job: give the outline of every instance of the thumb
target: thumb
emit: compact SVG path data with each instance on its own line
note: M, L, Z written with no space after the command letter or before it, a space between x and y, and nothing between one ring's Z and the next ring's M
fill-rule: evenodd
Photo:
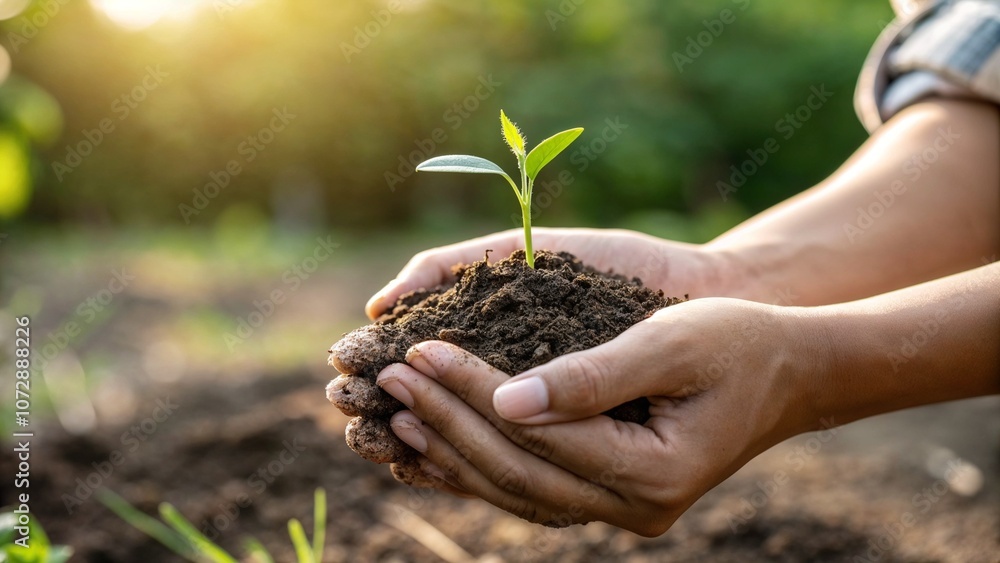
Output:
M657 327L648 320L633 326L613 340L594 348L561 356L543 365L527 371L505 382L494 391L493 404L495 411L504 419L522 424L543 424L569 421L594 416L636 398L660 394L661 378L666 367L657 335Z

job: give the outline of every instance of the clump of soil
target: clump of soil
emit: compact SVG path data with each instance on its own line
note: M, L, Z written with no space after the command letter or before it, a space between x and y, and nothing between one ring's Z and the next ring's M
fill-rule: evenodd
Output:
M392 433L388 421L392 414L406 407L375 385L376 374L392 363L403 362L409 346L426 340L443 340L463 348L505 373L516 375L565 354L587 349L607 342L659 309L684 301L644 287L641 280L595 270L568 253L536 252L535 269L527 267L523 250L490 265L486 258L471 265L458 265L452 269L458 280L452 285L412 292L401 297L391 310L371 324L347 334L331 348L330 363L342 373L327 386L327 398L343 412L354 417L346 431L348 445L363 458L379 463L393 462L393 474L410 484L422 485L421 471L414 466L415 453ZM640 398L606 412L610 417L642 424L648 419L648 401Z

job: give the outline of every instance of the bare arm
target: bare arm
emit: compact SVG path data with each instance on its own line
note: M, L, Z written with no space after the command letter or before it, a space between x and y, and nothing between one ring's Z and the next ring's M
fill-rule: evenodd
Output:
M1000 262L930 282L855 302L799 311L819 322L828 338L831 351L828 371L808 377L804 387L805 395L811 397L813 417L834 416L844 423L872 415L930 403L1000 393Z
M910 107L889 121L826 181L748 220L706 245L686 245L629 232L579 229L536 229L537 247L571 251L594 266L640 277L648 284L671 294L689 293L695 297L725 296L772 303L777 295L791 295L793 305L819 305L860 299L975 267L1000 250L1000 127L995 106L969 101L929 101ZM414 257L398 276L371 299L366 310L373 319L404 292L423 287L433 287L449 278L452 264L480 259L487 247L503 257L521 246L518 229L423 252Z
M833 303L875 295L982 265L1000 249L1000 131L996 106L977 102L937 100L914 105L893 118L865 143L843 166L824 182L752 218L706 245L706 250L725 256L736 274L729 277L740 284L717 294L766 301L778 290L790 289L798 298L796 306Z
M779 307L733 299L700 299L666 308L604 345L564 356L512 378L449 344L425 341L408 351L406 364L389 365L377 378L380 385L411 408L392 416L396 435L419 451L425 472L460 491L467 491L530 520L563 524L599 519L644 535L662 534L697 499L759 453L792 435L906 407L1000 392L1000 262L891 293L849 303L817 307ZM626 400L649 396L651 419L642 426L595 415ZM474 447L469 447L469 436L477 436Z

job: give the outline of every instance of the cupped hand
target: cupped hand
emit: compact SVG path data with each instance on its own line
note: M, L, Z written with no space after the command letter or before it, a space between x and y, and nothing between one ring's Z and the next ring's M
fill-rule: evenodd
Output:
M794 310L732 299L701 299L666 308L602 346L558 358L512 379L458 348L440 341L417 344L407 353L407 363L388 366L378 377L379 385L410 408L393 416L392 428L400 438L421 452L424 471L457 491L468 492L528 520L557 526L599 520L651 537L663 533L692 503L763 450L795 434L820 426L812 417L805 380L828 352L818 331ZM650 420L643 425L614 420L598 413L642 395L651 399Z
M662 240L645 234L623 230L576 229L533 228L534 248L571 252L593 268L641 278L647 286L677 296L687 293L699 297L725 295L720 286L720 280L732 280L723 264L724 257L704 250L701 246ZM482 260L486 249L494 251L493 256L502 258L523 247L523 231L516 229L424 251L415 255L393 280L371 298L366 306L366 314L374 320L405 293L422 288L432 288L450 279L452 265Z

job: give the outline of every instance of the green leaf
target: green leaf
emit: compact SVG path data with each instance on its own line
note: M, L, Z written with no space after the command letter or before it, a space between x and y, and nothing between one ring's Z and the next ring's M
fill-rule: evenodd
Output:
M30 514L28 523L30 542L28 548L14 543L20 536L15 529L18 523L17 513L12 512L0 513L0 563L64 563L72 554L72 549L65 546L52 546L44 530L36 516Z
M288 521L288 529L290 537L296 552L298 563L314 563L315 559L301 523L294 518Z
M322 563L321 559L324 550L326 521L327 517L326 491L322 488L316 488L314 495L314 523L313 552L316 563Z
M526 171L528 178L534 180L543 167L550 162L576 139L584 130L583 128L574 128L556 134L544 140L527 155L526 164Z
M274 563L273 558L267 550L256 538L248 537L245 541L245 548L248 555L248 559L254 563Z
M194 562L197 554L194 548L184 537L154 518L136 509L121 497L109 490L103 490L98 493L99 500L107 507L128 523L173 551L180 556Z
M195 546L197 550L209 560L218 563L238 563L238 561L198 531L175 507L168 503L161 503L159 507L161 517L189 542Z
M14 539L16 523L16 515L12 512L6 512L1 514L0 515L0 546L3 546L12 543Z
M506 142L516 156L523 156L525 153L525 146L526 140L515 124L508 118L501 108L500 117L502 125L502 133Z
M478 157L466 155L446 155L432 158L423 162L416 167L416 171L468 173L484 173L500 175L505 178L513 189L520 202L522 198L521 193L513 180L496 164L488 160Z
M73 552L72 548L65 546L52 546L50 549L47 563L65 563L72 556Z
M506 177L508 175L498 165L488 160L478 157L466 155L447 155L432 158L421 163L416 167L416 171L439 172L472 173L488 173L502 175Z

